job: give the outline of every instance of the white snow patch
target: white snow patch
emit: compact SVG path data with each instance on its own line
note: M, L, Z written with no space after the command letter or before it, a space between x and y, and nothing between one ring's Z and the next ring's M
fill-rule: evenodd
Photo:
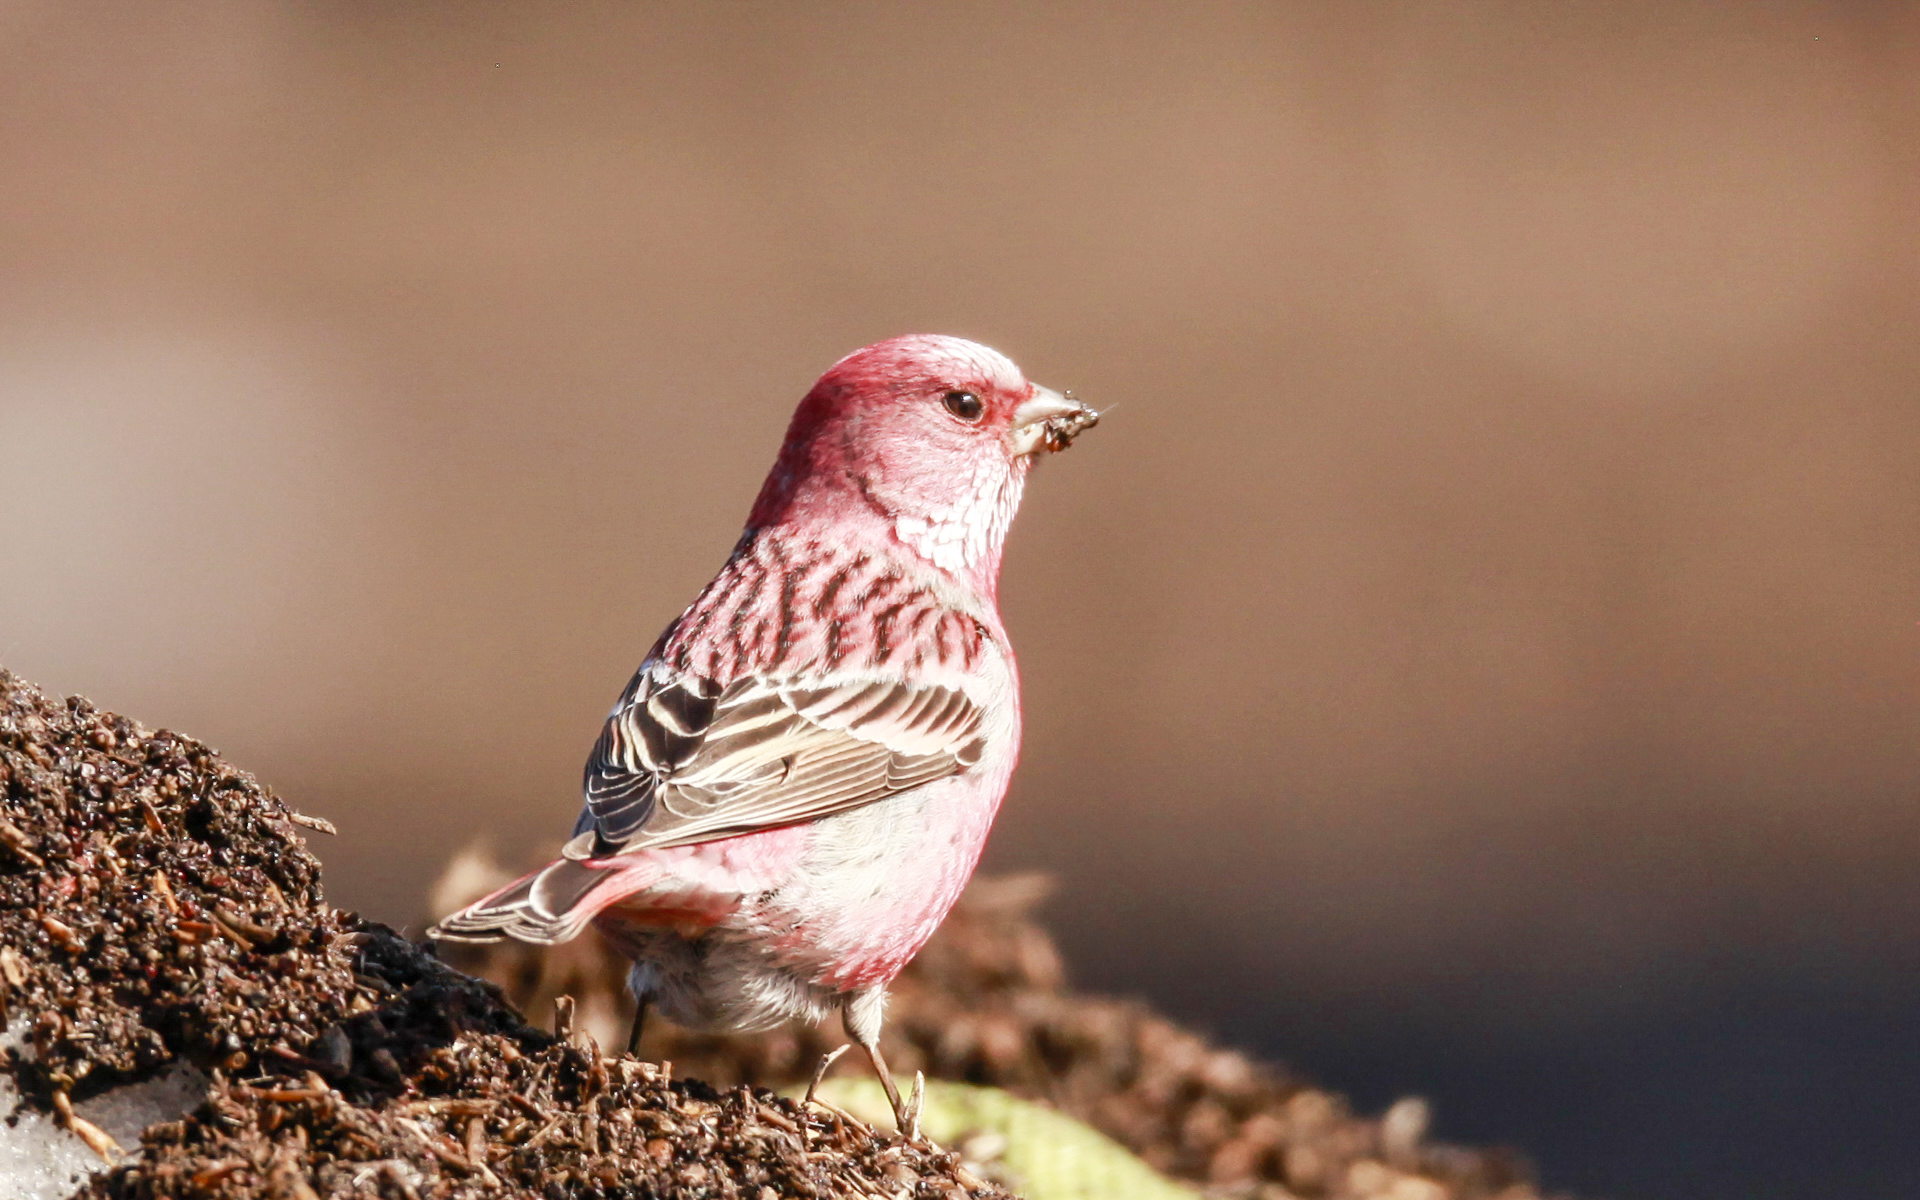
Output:
M54 1116L23 1105L11 1075L0 1071L0 1195L12 1200L64 1200L109 1164L66 1128ZM177 1119L197 1107L207 1093L208 1077L190 1065L176 1061L150 1080L116 1088L75 1105L75 1114L101 1128L125 1148L137 1147L142 1132L152 1124ZM23 1017L0 1033L0 1057L17 1046L30 1058L24 1035L27 1025Z

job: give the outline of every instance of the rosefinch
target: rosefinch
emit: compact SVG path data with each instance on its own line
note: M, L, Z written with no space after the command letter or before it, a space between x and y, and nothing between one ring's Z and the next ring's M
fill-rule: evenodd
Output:
M592 923L634 962L629 983L640 1005L633 1041L649 1003L688 1027L752 1030L837 1009L882 1081L904 1132L914 1123L877 1047L887 987L949 911L974 868L1016 761L1021 725L1016 664L996 603L1002 547L1032 463L1095 423L1097 414L1069 397L1032 384L999 352L955 337L906 336L860 349L831 368L803 399L730 559L692 605L665 630L613 708L584 771L585 808L562 857L440 922L433 937L560 943Z

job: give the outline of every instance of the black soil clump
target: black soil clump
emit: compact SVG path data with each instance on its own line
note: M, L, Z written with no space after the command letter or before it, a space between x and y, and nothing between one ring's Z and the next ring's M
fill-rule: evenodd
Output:
M178 1120L149 1127L139 1146L120 1149L77 1116L67 1122L112 1162L85 1194L129 1198L513 1197L714 1198L749 1200L865 1194L950 1199L1007 1194L966 1172L954 1155L744 1085L722 1092L629 1057L611 1058L562 1015L553 1034L527 1025L494 985L457 973L386 928L324 904L318 862L305 850L300 829L327 825L299 814L200 742L95 709L83 699L54 700L0 669L0 1024L24 1029L28 1051L3 1064L31 1105L70 1115L72 1102L188 1061L209 1079L206 1101Z

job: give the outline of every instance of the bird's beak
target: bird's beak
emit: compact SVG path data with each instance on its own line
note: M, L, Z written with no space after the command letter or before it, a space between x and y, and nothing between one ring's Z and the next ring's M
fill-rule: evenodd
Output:
M1081 433L1098 423L1099 414L1072 397L1034 384L1031 397L1015 409L1011 430L1013 452L1017 456L1059 451L1065 448Z

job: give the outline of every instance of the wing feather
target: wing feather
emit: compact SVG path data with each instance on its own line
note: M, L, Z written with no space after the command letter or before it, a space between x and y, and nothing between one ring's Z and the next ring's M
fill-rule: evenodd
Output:
M828 816L971 768L983 753L982 713L964 691L939 685L860 680L818 685L752 677L722 688L699 679L659 679L643 672L606 723L585 773L586 809L566 853L573 858L602 858L624 851L689 844Z

